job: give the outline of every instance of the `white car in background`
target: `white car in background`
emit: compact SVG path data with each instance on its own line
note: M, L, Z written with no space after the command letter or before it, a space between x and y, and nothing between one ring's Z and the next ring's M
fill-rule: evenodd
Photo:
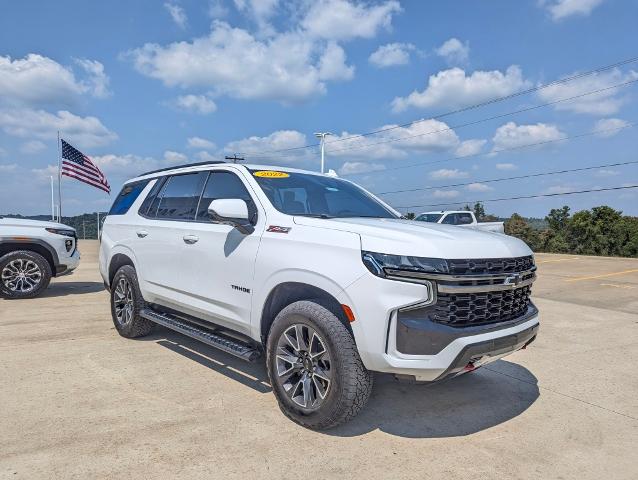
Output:
M60 223L25 219L5 218L0 218L0 297L15 299L32 298L43 292L49 284L51 278L71 273L78 266L80 259L80 254L77 247L77 237L75 229Z
M457 211L436 211L420 213L414 220L425 222L459 226L473 228L489 232L504 233L504 222L478 222L473 212L465 210Z

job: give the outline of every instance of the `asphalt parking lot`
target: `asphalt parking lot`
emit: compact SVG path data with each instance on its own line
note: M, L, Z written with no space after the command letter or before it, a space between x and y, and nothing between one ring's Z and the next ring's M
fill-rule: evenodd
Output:
M27 301L0 301L0 478L119 478L343 478L388 479L441 478L638 479L635 451L638 444L638 376L635 371L638 352L638 259L537 255L539 274L533 293L543 319L539 338L531 347L463 377L430 386L398 384L389 376L376 376L374 393L366 409L353 422L326 432L308 431L290 422L279 412L262 364L249 364L159 327L152 336L137 341L120 338L113 328L108 303L97 268L97 241L81 241L82 263L75 275L54 280L44 296Z

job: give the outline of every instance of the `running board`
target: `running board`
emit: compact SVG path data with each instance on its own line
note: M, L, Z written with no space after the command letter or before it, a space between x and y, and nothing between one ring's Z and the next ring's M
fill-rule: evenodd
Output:
M199 326L188 322L176 316L166 313L160 313L148 308L146 308L140 311L140 316L153 322L197 340L242 359L250 362L254 361L261 356L260 350L246 342L242 342L236 339L209 331Z

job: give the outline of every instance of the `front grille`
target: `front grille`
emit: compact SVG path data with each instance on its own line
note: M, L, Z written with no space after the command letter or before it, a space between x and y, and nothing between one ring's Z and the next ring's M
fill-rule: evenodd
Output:
M515 273L529 270L534 267L534 261L533 256L525 256L523 257L484 259L457 259L447 260L449 273L453 275L469 275L492 274Z
M530 285L516 289L503 291L492 291L476 293L469 293L439 294L430 317L432 321L454 327L467 327L507 321L512 320L522 315L527 311L531 290Z

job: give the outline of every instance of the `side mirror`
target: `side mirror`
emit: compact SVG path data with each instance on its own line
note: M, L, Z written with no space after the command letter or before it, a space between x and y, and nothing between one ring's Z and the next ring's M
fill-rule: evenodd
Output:
M254 228L249 219L248 207L245 201L241 199L218 199L212 201L208 208L208 212L215 223L220 223L230 225L236 228L243 234L249 234L253 232Z

